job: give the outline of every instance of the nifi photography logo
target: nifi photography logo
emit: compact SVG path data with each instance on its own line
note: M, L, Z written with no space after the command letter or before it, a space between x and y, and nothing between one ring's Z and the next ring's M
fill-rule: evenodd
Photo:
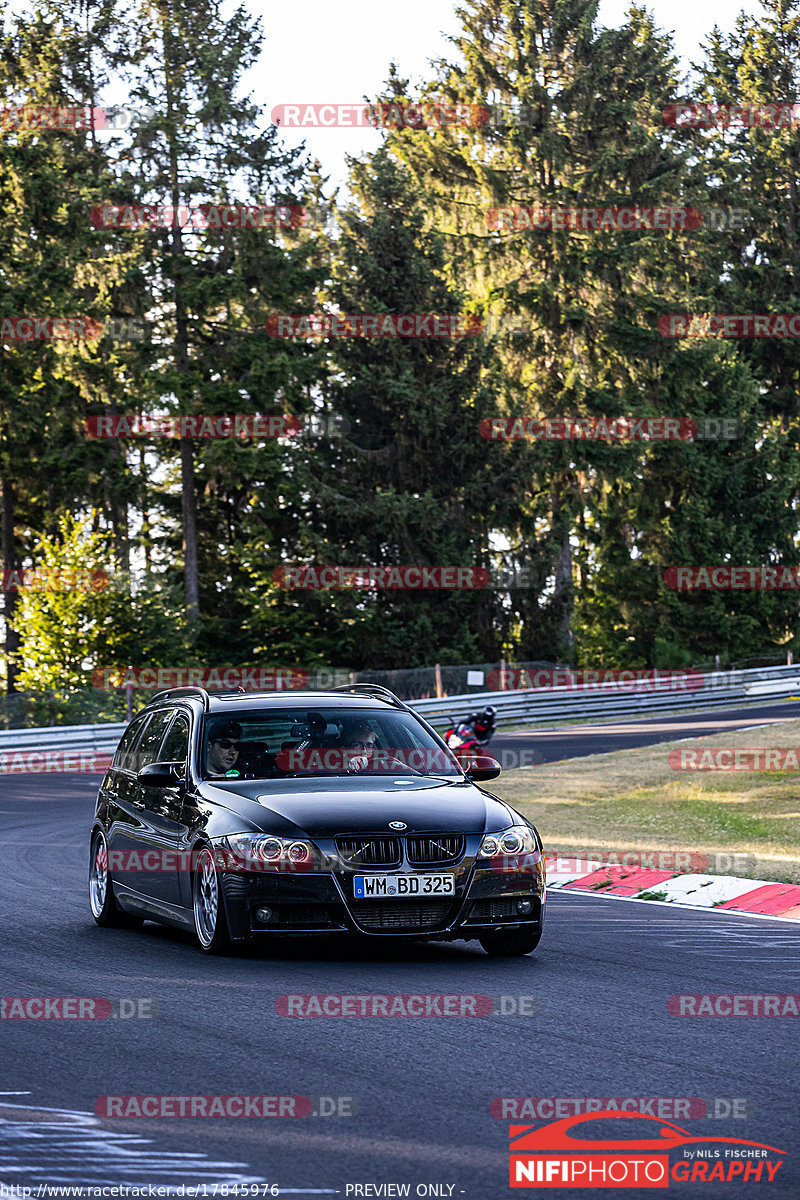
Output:
M536 1188L664 1188L685 1182L772 1182L783 1165L784 1151L762 1143L736 1138L692 1134L676 1124L639 1113L610 1109L575 1115L539 1127L515 1124L509 1126L510 1152L510 1186Z

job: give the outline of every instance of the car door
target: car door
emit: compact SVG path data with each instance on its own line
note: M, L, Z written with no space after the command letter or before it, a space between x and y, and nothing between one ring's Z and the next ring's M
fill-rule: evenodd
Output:
M143 896L172 905L180 903L177 867L168 853L175 850L175 839L167 813L180 801L181 787L160 788L145 787L136 781L135 774L147 766L164 760L161 749L176 713L172 707L156 710L141 737L132 756L133 782L136 792L140 821L138 829L138 847L141 867L135 887Z
M128 889L139 890L141 872L135 870L136 858L133 852L141 851L141 833L143 821L143 807L141 801L141 790L136 782L134 770L136 751L141 738L153 715L145 712L130 723L116 752L104 786L104 799L108 805L108 828L109 866L115 883Z
M189 718L185 713L170 711L171 720L157 749L157 756L149 759L153 762L172 762L181 764L183 782L169 787L148 787L141 789L146 817L146 836L149 850L157 850L164 869L154 873L146 872L148 881L147 894L161 901L174 905L182 903L180 880L188 862L189 842L184 810L185 785L188 762L190 730ZM147 755L155 752L149 749ZM141 766L149 765L143 761ZM182 862L181 855L187 859Z

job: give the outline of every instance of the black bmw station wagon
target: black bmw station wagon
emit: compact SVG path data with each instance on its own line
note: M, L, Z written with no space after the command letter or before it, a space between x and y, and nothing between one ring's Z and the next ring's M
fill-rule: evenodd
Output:
M488 756L461 761L416 712L384 688L355 685L324 692L211 693L193 686L160 693L129 723L100 788L90 835L89 887L91 912L99 926L135 926L150 919L190 930L202 951L221 954L236 944L283 935L328 934L479 941L489 955L522 955L534 950L541 937L545 902L543 849L536 829L526 818L475 784L498 777L501 767Z

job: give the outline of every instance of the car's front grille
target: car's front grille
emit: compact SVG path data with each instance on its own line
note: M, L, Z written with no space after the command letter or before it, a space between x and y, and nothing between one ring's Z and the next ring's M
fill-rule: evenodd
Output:
M399 864L401 859L399 839L392 837L338 837L336 841L337 851L344 860L355 866L387 866Z
M480 900L473 903L468 920L472 923L485 923L505 920L524 921L538 921L540 916L540 901L537 896L522 895L513 897L499 897ZM530 913L524 914L518 912L516 906L519 899L527 899L531 901L532 907Z
M464 837L460 834L439 834L435 835L409 835L406 840L407 855L409 862L416 864L429 864L452 862L462 857L464 850Z
M448 913L451 906L451 901L428 901L418 902L396 901L380 901L376 902L356 902L352 908L353 917L362 928L375 931L384 930L407 930L431 928L445 924Z

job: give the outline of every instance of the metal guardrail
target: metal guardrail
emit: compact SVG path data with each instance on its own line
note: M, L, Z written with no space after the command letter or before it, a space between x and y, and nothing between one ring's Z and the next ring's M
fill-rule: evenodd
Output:
M488 704L496 708L496 725L591 719L600 717L633 716L649 712L665 713L746 702L751 699L768 700L800 693L800 669L794 665L727 672L713 672L703 676L704 686L677 691L654 687L646 691L622 684L605 684L590 688L568 687L484 693L411 701L410 705L435 727L452 717L460 719Z
M797 665L726 672L714 672L703 676L704 686L677 691L656 688L646 691L636 691L630 686L604 684L588 690L577 688L555 688L482 693L409 701L409 705L431 724L441 728L451 717L462 718L489 703L497 709L496 725L503 725L591 719L619 716L634 716L649 712L667 713L758 700L776 699L800 693L800 669ZM113 752L126 726L124 722L9 730L0 730L0 752L63 749Z
M58 749L109 752L115 750L127 722L69 726L0 730L0 753L26 752Z

